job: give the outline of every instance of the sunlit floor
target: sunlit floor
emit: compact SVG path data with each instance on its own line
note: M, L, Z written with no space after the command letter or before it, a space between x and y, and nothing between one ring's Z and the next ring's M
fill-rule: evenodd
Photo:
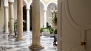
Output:
M23 41L21 41L15 42L15 38L11 38L10 36L9 39L7 34L0 34L0 51L34 51L28 48L31 44L32 42L32 33L27 34L25 31L23 34L23 36L25 40ZM36 51L58 51L56 50L57 48L52 45L53 41L53 38L49 36L39 36L41 37L41 41L40 41L42 46L44 46L44 49L38 50Z

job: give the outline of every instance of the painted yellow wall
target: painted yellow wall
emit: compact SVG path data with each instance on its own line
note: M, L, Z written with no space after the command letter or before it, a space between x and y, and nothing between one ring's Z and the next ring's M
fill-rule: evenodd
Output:
M57 2L57 0L43 0L45 4L48 4L50 2Z

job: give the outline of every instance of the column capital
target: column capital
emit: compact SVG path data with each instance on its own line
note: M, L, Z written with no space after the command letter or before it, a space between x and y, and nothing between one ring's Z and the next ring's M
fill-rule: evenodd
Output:
M47 11L47 7L44 7L44 11Z
M8 0L4 0L3 2L5 3L3 3L5 8L7 6L8 8Z
M26 9L29 10L30 9L30 5L26 5Z
M14 2L14 0L8 0L8 2Z
M9 4L13 4L15 2L8 2Z

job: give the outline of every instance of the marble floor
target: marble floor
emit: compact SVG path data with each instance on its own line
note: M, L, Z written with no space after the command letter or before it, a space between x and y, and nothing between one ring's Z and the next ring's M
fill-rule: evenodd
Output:
M22 41L15 42L15 38L10 37L9 38L7 34L0 34L0 51L35 51L30 49L28 47L31 45L32 41L32 33L28 33L28 35L25 31L23 34L23 38L26 40ZM56 47L52 45L53 41L53 38L49 36L39 36L41 37L41 41L40 41L42 46L44 46L44 49L39 50L35 50L38 51L57 51L57 48Z

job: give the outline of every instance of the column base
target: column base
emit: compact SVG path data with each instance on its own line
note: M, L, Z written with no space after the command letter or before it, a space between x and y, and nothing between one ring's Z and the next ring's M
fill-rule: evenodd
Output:
M37 50L44 49L44 47L42 46L32 46L34 45L28 47L32 50Z
M16 34L10 34L7 36L14 36Z
M3 34L9 34L9 32L7 32L3 31Z
M9 34L9 32L4 32L4 34Z
M9 34L8 37L14 38L16 36L13 34Z
M9 34L9 32L7 31L4 32L3 30L4 35L5 34Z
M26 39L22 38L18 38L20 39L16 38L15 41L24 41Z

